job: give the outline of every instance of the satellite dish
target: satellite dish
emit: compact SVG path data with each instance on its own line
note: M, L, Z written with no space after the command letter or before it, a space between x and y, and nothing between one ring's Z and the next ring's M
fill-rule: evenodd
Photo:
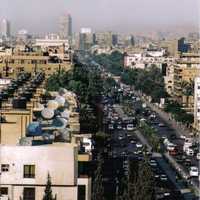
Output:
M48 100L47 106L49 109L56 110L59 106L58 102L54 100L50 100L49 102Z
M41 115L46 119L52 119L54 116L54 110L53 110L49 108L46 108L42 110Z
M69 119L70 113L70 111L66 110L61 113L61 117L66 118L64 119Z
M61 96L57 96L55 99L56 102L57 100L58 105L61 107L65 105L65 98Z

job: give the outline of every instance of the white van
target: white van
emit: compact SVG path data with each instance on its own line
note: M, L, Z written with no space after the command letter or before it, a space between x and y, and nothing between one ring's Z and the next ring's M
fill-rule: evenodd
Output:
M189 147L186 151L186 155L189 156L194 156L194 151L190 148Z
M190 177L198 177L199 173L198 172L198 168L194 166L190 167L190 169L189 174L190 172Z

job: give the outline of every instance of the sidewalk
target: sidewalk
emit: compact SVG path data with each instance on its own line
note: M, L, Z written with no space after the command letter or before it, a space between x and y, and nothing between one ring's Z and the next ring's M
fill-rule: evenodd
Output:
M151 103L146 99L144 97L140 92L136 91L133 92L138 96L146 103L148 107L150 107L152 111L156 112L163 121L164 121L170 126L174 129L179 136L183 135L187 137L191 137L190 135L191 131L183 125L180 123L175 121L172 117L170 113L167 113L162 110L156 106Z

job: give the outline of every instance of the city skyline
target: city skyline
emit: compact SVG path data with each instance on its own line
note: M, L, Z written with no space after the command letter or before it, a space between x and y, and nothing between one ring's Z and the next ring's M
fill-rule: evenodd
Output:
M53 3L50 3L46 0L41 3L37 0L27 2L23 0L8 1L2 0L0 11L0 18L7 18L11 23L13 33L16 33L20 29L25 28L31 33L57 32L59 29L59 17L64 14L71 14L73 21L74 32L79 32L81 27L91 27L93 31L104 30L112 30L116 32L134 32L150 30L151 31L156 29L159 30L166 30L171 29L177 26L189 26L198 27L199 23L198 4L198 0L192 0L190 1L184 0L180 3L172 0L164 1L153 0L149 1L145 0L139 1L138 0L132 1L129 0L116 2L112 0L106 1L107 0L97 1L88 0L85 2L81 2L69 0L70 1L59 0ZM21 8L23 8L23 13L21 9Z

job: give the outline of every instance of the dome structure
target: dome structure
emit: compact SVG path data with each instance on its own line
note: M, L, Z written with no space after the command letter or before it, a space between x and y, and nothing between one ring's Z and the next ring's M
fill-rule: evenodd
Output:
M46 119L52 119L54 116L54 110L49 108L44 108L41 113L42 117L44 117Z

